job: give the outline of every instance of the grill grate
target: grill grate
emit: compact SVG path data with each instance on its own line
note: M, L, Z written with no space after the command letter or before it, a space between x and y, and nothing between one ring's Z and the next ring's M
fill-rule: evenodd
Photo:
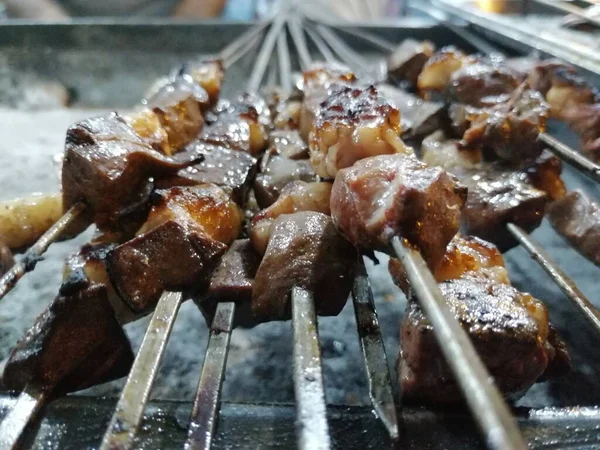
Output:
M159 302L104 439L102 449L130 448L142 418L159 363L182 300L181 293L165 293ZM303 448L330 448L321 375L320 354L299 356L310 348L306 343L316 338L316 323L310 293L296 289L293 293L295 378L299 425L299 446ZM209 448L213 440L218 418L220 392L223 381L235 304L223 303L218 306L211 328L210 337L188 433L186 449ZM387 361L366 271L362 264L353 289L353 298L359 335L369 382L370 394L375 410L393 438L398 435L398 427ZM289 54L283 32L286 22L297 48L302 66L308 65L311 59L305 40L301 17L288 18L281 14L274 19L264 41L248 85L249 90L258 90L274 48L277 43L281 83L284 88L291 86ZM600 315L569 278L565 276L534 241L515 225L509 225L509 229L600 332ZM31 389L23 392L12 410L0 426L0 442L4 448L14 448L24 428L30 422L45 399L44 394ZM484 423L482 427L498 426L506 432L487 442L494 448L522 448L522 442L517 430L511 430L513 419L502 416L503 402L494 404L488 391L483 397L488 400L489 410L472 410L479 420L492 420L499 411L497 423ZM309 35L327 60L335 59L333 51L352 65L363 65L364 61L329 28L322 25L308 24ZM420 255L412 255L398 242L398 252L408 264L415 266L411 276L412 287L423 291L421 298L436 292L436 288L430 273L418 267ZM257 42L268 24L263 24L242 36L220 54L231 65ZM60 233L84 208L80 207L69 213L30 251L34 262ZM26 264L9 277L5 276L0 282L0 298L9 291L25 272L34 268ZM475 386L486 381L482 374L472 375L456 372L466 386ZM390 44L379 38L361 32L360 36L382 49L392 48ZM477 356L465 366L482 365ZM455 340L460 333L451 330L448 339ZM468 341L455 347L462 351L470 346ZM308 417L301 413L307 408L312 412ZM318 376L307 376L313 370ZM575 152L567 147L566 154ZM423 275L431 280L419 280ZM5 435L1 430L13 430Z

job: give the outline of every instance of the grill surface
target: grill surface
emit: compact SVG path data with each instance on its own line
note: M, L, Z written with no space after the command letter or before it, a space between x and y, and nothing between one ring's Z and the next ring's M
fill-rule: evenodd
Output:
M133 104L152 80L168 71L173 64L193 54L215 52L243 30L242 26L172 26L157 24L138 27L124 25L66 26L10 26L1 28L0 68L14 80L33 79L41 76L58 80L75 89L80 106L115 108ZM529 258L523 249L516 249L507 254L507 266L516 287L531 292L548 304L552 320L565 337L574 360L574 371L564 379L534 386L520 404L534 407L600 404L600 388L595 381L600 368L594 361L600 361L600 351L590 344L596 337L583 317L569 304L547 276ZM52 155L61 151L64 129L74 120L91 115L89 111L68 111L34 114L5 111L0 131L0 183L5 188L0 195L9 198L35 190L51 192L58 188L57 178L48 169ZM225 400L240 402L293 402L290 322L262 325L253 331L236 330L233 335L223 396ZM368 394L352 309L349 303L339 317L319 319L319 329L323 350L326 392L330 404L368 404ZM5 357L16 340L51 299L58 288L63 257L87 238L83 235L77 241L55 245L35 272L26 277L0 306L2 327L1 356ZM208 332L194 304L188 303L182 307L153 395L160 398L175 398L191 402L197 381ZM40 433L35 448L65 448L65 435L75 448L83 448L71 438L78 435L89 440L84 447L98 443L112 411L110 402L97 404L82 417L91 416L93 424L77 423L81 418L72 408L89 404L83 399L61 400L51 407L44 423L52 423L50 434ZM216 445L221 446L254 438L262 420L272 420L277 444L289 446L295 442L293 408L277 407L227 406L224 410ZM395 363L398 322L404 307L404 297L392 286L383 263L379 268L368 266L390 363ZM594 286L597 270L544 224L534 235L594 302ZM437 419L426 413L410 411L405 413L409 441L461 448L462 437L442 428L459 429L471 420L466 416L451 420ZM368 435L365 445L383 442L377 433L380 427L364 409L349 410L330 410L334 443L339 446L344 435L351 443L355 433ZM180 448L192 405L164 405L163 413L151 412L153 425L144 427L148 435L164 428L163 439L175 438L165 448ZM569 440L583 448L591 448L589 431L600 424L594 417L582 421L560 416L541 423L549 435ZM434 39L438 45L452 43L471 51L471 47L442 27L416 26L410 28L386 28L375 30L391 41L410 37ZM598 199L598 187L566 168L564 177L569 190L584 185L587 192ZM247 58L245 63L231 68L227 76L229 92L240 85L252 60ZM138 346L147 325L148 318L127 327L134 344ZM117 394L121 382L90 390L89 394ZM528 440L539 448L551 442L526 433ZM552 134L574 145L566 131L551 128ZM362 53L364 43L357 41L350 44ZM90 431L76 433L69 427L83 427ZM468 441L476 446L479 441L475 433ZM566 420L579 430L563 428ZM427 436L428 424L438 434ZM176 409L179 413L180 429L173 415ZM154 448L150 440L141 447ZM164 49L166 41L176 50Z

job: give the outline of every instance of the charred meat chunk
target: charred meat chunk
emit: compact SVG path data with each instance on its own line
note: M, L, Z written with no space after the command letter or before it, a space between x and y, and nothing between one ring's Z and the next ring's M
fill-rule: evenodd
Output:
M157 179L174 173L201 160L199 155L190 155L177 161L167 157L154 150L117 114L113 113L108 115L85 120L70 127L67 132L62 174L63 206L65 210L80 201L84 201L87 206L85 217L73 228L81 230L91 221L95 222L100 230L117 230L125 228L137 227L144 218L147 211L146 205L152 186L151 178Z
M271 132L269 139L269 152L272 154L276 154L286 158L294 160L303 159L308 159L309 155L308 147L298 132L294 130L278 130Z
M180 75L189 76L196 83L205 90L209 98L210 104L214 106L217 102L220 94L224 76L224 69L223 62L219 59L199 59L184 63L179 73Z
M548 218L554 229L564 237L583 255L595 264L600 266L600 206L580 191L571 191L562 198L550 204L548 208Z
M194 187L176 188L160 191L147 221L139 231L137 237L119 246L110 252L107 258L108 273L117 293L137 314L152 310L163 291L191 289L195 285L201 285L210 275L229 244L240 235L243 213L224 191L214 185L203 185Z
M198 164L184 168L175 175L171 177L161 179L156 184L156 188L166 188L176 186L190 186L209 183L215 184L230 194L233 200L242 207L246 204L247 197L254 181L257 169L257 160L249 154L213 145L200 141L195 141L186 148L188 152L203 155L204 160Z
M206 91L189 79L180 76L162 86L150 97L142 102L147 106L143 111L133 116L129 121L138 134L147 141L157 150L167 155L171 155L176 152L182 150L186 145L197 137L204 124L202 111L208 108L209 100Z
M540 378L553 363L557 353L549 338L550 328L547 310L539 300L508 285L483 278L467 276L458 279L450 280L439 284L448 305L470 337L481 358L503 394L514 399L520 396ZM433 329L419 305L410 301L401 326L401 351L398 370L403 395L407 400L426 402L432 404L447 404L460 402L462 398L460 391L435 339Z
M556 200L562 198L566 193L566 188L564 182L560 177L562 170L562 160L548 150L545 150L531 165L526 165L524 170L527 175L528 181L536 188L545 192L551 200Z
M465 54L453 46L447 46L434 53L425 64L421 72L418 77L417 84L418 90L424 92L431 91L443 92L448 85L453 74L462 67L473 63L477 60L473 57Z
M299 128L302 137L306 142L313 127L313 122L322 102L326 100L333 91L342 87L356 84L356 78L353 72L346 65L319 62L315 64L307 70L303 72L298 89L304 93L300 115Z
M434 50L434 45L429 41L419 41L412 39L405 39L389 56L387 61L389 76L396 81L406 82L410 86L416 86L418 78L425 64L433 54Z
M521 80L517 74L504 64L495 64L489 61L479 61L469 64L463 64L459 69L452 73L448 85L445 90L445 96L448 102L465 104L480 108L493 106L499 102L505 101L512 92L521 84Z
M491 279L499 283L510 284L502 255L493 244L473 236L464 237L457 235L450 242L447 247L442 261L433 273L436 281L440 282L460 278L465 275L471 275ZM396 285L403 290L405 294L410 295L409 283L401 262L395 258L389 258L388 269Z
M37 319L35 323L19 341L11 353L4 369L3 384L10 389L21 390L28 385L34 385L54 394L72 392L125 376L129 371L134 357L129 341L114 316L113 310L106 297L105 287L101 285L92 285L69 295L59 295Z
M246 93L237 98L234 102L221 102L216 111L216 121L205 127L199 138L208 143L229 148L233 150L243 151L253 156L260 154L265 150L268 140L267 128L270 124L270 112L265 100L254 94Z
M461 182L468 188L468 195L462 217L465 234L473 235L494 243L503 253L518 244L505 226L509 223L513 223L530 232L537 228L541 224L548 199L547 194L529 184L526 175L521 172L508 170L493 166L484 171L460 178Z
M256 252L248 239L240 239L233 242L229 249L222 258L219 264L214 271L205 294L201 296L194 296L194 300L200 309L209 326L211 325L218 303L225 302L232 302L236 304L236 311L234 319L234 326L250 327L255 325L251 311L252 290L255 277L262 257Z
M389 85L379 85L378 89L381 95L388 99L389 102L400 111L401 119L402 138L405 140L420 140L437 130L446 127L447 117L444 104L440 102L432 102L424 100L414 95Z
M330 217L323 214L312 212L301 212L280 216L274 223L267 250L256 274L252 295L252 311L254 319L259 323L270 321L291 319L291 293L294 287L302 288L313 294L317 314L330 316L339 314L345 305L353 283L357 265L358 255L354 247L338 233Z
M580 137L582 146L581 150L586 156L598 163L600 162L600 102L588 105L582 105L571 108L563 113L563 119Z
M466 189L457 182L456 178L439 167L429 167L411 155L397 154L367 158L359 161L349 168L340 171L333 185L331 197L331 213L336 226L349 240L361 250L372 250L389 251L391 239L395 236L402 237L418 247L431 268L435 268L442 259L448 242L455 236L459 229L461 209L466 199Z
M495 157L506 161L515 162L530 160L537 158L543 150L543 145L538 139L539 133L545 131L549 108L540 93L521 87L517 89L503 102L497 102L494 106L480 109L466 107L466 111L463 113L468 123L467 128L462 137L461 145L468 148L480 147Z
M364 88L345 87L336 91L321 104L315 118L309 138L309 145L311 162L316 173L323 178L334 178L339 170L352 166L357 161L364 158L385 154L409 153L413 151L406 147L400 137L400 112L378 93L374 85Z
M318 178L308 160L293 160L279 155L265 154L261 163L261 171L256 177L254 184L254 190L258 203L261 208L266 208L275 202L279 196L283 188L289 183L293 181L303 181L308 182L317 181Z
M308 183L300 181L295 181L290 183L283 188L279 197L274 203L267 208L255 214L250 224L249 234L251 242L258 253L263 254L265 253L271 232L271 228L276 219L283 214L289 214L302 211L309 211L318 212L323 214L330 215L330 201L332 184L328 182L316 182Z

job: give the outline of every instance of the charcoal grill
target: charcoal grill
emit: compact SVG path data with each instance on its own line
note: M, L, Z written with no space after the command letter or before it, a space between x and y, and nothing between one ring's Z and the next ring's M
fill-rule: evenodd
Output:
M193 415L202 433L189 434L205 449L211 442L217 447L261 448L296 445L295 425L296 415L293 407L270 405L238 405L224 404L221 408L219 426L215 429L219 403L219 395L231 329L231 310L222 305L215 316ZM84 448L99 446L114 408L111 400L95 400L92 405L85 398L73 396L53 402L48 406L38 433L29 432L29 444L36 448ZM594 407L580 407L515 411L530 444L537 448L566 445L572 448L592 448L600 446L598 410ZM467 415L460 412L433 413L425 410L408 408L401 412L401 439L397 445L401 448L421 448L426 445L443 448L475 448L482 445ZM138 413L148 411L143 426L137 432L136 448L180 448L186 440L191 405L159 401L146 408L151 381L142 398L136 396ZM321 428L319 437L330 438L334 447L355 448L379 447L390 442L389 436L372 415L371 408L327 407L329 430ZM370 296L366 278L363 274L358 277L354 304L369 375L387 372L387 364L376 319L374 302ZM462 34L443 26L417 26L413 23L403 29L361 27L357 30L345 28L351 48L364 48L365 36L378 39L380 43L410 36L431 38L445 44L449 38L462 47L472 50ZM285 41L277 37L277 27L283 23L275 21L257 58L256 70L251 77L252 83L261 78L260 70L264 72L271 48L276 44L283 73L290 67ZM371 397L380 403L375 409L387 422L387 430L394 430L391 421L395 413L390 382L385 379L372 385ZM561 287L597 324L598 316L572 282L545 258L545 267ZM298 44L298 56L307 62L316 49L302 43L302 30L290 25L291 39ZM116 43L134 30L128 25L104 26L110 30L105 36ZM121 402L108 430L131 431L120 420L120 415L129 407ZM174 26L157 23L136 28L144 32L173 33ZM538 260L543 256L531 239L515 230L522 243ZM173 325L181 298L176 294L166 294L172 305L167 323ZM22 28L14 26L8 30L9 42L25 44ZM77 25L57 27L66 36L61 45L69 44L69 35L76 36ZM138 361L148 358L157 366L160 361L155 352L148 352L143 344ZM343 41L329 38L329 45L344 59ZM326 44L319 34L310 32L326 59ZM366 317L377 326L368 333L361 326ZM3 401L7 411L13 410L16 401L8 396ZM183 25L175 34L195 30L195 26ZM300 333L296 341L301 350L304 335ZM161 319L166 311L157 311L153 317ZM95 26L91 32L101 34L102 26ZM158 332L164 339L165 344L169 334ZM40 35L50 28L40 27ZM382 33L387 35L385 40L381 40ZM283 76L283 85L289 84Z

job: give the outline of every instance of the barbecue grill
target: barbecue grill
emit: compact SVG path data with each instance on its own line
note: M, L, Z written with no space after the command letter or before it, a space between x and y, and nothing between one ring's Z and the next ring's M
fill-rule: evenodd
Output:
M231 305L220 305L213 322L192 418L194 425L188 428L189 404L162 402L146 407L153 379L144 375L156 371L178 309L182 296L178 294L166 294L151 321L146 337L115 413L111 400L94 401L93 408L85 398L70 397L56 401L49 406L39 432L29 434L33 446L67 447L80 448L99 445L103 435L107 449L111 439L127 439L137 436L136 446L143 448L179 448L186 439L191 448L206 448L213 442L215 447L235 446L255 448L294 444L298 435L301 448L317 448L315 442L326 447L330 438L335 447L365 448L385 445L397 431L394 426L396 415L390 380L386 377L387 363L373 301L365 274L360 274L356 281L354 307L375 411L390 433L384 431L370 413L370 408L350 408L328 407L329 420L325 421L321 388L309 392L308 403L302 397L308 392L303 384L307 368L299 363L296 368L296 396L301 408L316 407L307 416L297 415L290 406L220 404L219 398L231 332ZM443 42L450 38L460 46L471 49L468 42L477 43L462 30L438 25L392 29L345 28L347 47L339 31L313 24L308 30L316 48L303 43L305 31L297 21L290 21L289 26L291 40L296 46L300 61L306 63L318 49L327 60L336 52L339 58L361 65L351 50L376 45L383 46L401 36L427 37ZM536 447L565 444L573 448L590 448L600 445L597 430L600 423L595 407L517 411L529 443ZM400 446L419 448L424 445L464 448L480 445L468 417L458 412L433 413L425 410L407 408L401 414ZM250 87L257 87L268 65L270 53L276 46L282 86L289 85L291 61L286 41L281 38L284 21L279 16L273 21L257 56L250 80ZM598 313L577 288L539 248L535 242L515 226L510 230L581 310L598 330L600 325ZM28 407L37 395L31 391L31 398L5 399L9 418L17 416L20 409L34 411ZM307 333L300 328L301 321L295 320L295 345L298 352L307 351ZM115 42L133 32L129 26L108 26ZM145 30L176 34L187 31L182 28L175 32L167 25L154 24ZM304 357L316 372L320 372L320 357L318 353ZM304 293L298 292L294 302L298 309L311 305ZM599 173L590 161L580 160L580 166L592 175ZM16 44L19 40L19 26L9 30ZM294 433L295 420L300 420L300 433ZM149 412L139 431L138 426L144 412ZM562 148L562 154L573 155L569 148ZM248 33L242 43L256 35ZM458 430L467 427L455 436L452 430ZM68 30L75 34L77 25ZM241 45L241 53L249 49ZM49 235L48 244L56 236ZM272 425L263 428L266 421Z

